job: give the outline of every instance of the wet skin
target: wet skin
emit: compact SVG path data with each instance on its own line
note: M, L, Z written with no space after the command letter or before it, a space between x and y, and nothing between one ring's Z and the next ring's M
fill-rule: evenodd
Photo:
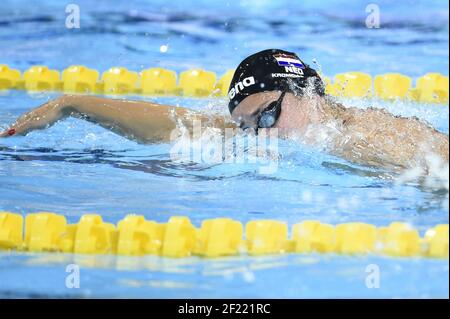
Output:
M443 165L448 165L448 135L439 132L426 123L416 118L406 118L395 116L381 109L368 109L348 108L336 103L328 97L315 96L307 97L300 97L288 92L281 103L281 114L273 127L281 138L291 138L307 144L319 147L353 162L396 169L401 169L427 165L425 160L429 154L435 154L440 158ZM0 137L23 135L33 130L44 129L69 116L79 117L102 126L130 139L143 143L168 142L178 135L180 125L192 131L194 121L201 121L202 127L231 128L255 128L259 113L280 97L281 91L272 91L254 94L247 97L237 106L230 117L217 114L208 114L192 111L184 108L157 104L149 102L124 100L78 95L65 95L44 104L22 115L11 126L1 133Z

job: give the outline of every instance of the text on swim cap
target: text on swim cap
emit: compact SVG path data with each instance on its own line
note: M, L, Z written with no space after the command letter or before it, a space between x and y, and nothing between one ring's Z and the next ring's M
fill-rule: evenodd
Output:
M230 89L229 94L228 92L229 99L233 99L236 95L246 87L248 87L255 84L255 80L253 76L252 76L245 78L241 81L236 83L234 87Z
M295 73L299 75L304 75L304 73L302 69L294 66L286 66L285 69L286 72Z

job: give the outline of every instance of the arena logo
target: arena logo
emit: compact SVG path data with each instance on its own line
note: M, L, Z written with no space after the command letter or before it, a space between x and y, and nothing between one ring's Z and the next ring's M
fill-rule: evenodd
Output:
M255 84L255 80L253 76L250 76L235 84L235 86L228 92L229 99L233 99L240 91L244 90L245 87L248 87Z

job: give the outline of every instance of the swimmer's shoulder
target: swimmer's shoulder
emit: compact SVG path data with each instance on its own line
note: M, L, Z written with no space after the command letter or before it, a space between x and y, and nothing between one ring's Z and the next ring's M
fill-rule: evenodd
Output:
M348 125L352 123L355 119L357 117L358 109L353 107L347 107L333 99L329 98L325 100L325 104L324 102L323 107L324 113L326 120L337 121L344 125Z

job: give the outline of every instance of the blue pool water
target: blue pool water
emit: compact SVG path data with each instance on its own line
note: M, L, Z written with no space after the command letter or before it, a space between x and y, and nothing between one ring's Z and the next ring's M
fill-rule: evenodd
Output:
M64 214L70 222L77 222L81 214L94 212L102 215L105 221L116 223L128 213L143 214L148 219L164 222L172 215L187 215L197 227L203 219L226 216L245 222L254 219L277 219L291 224L308 219L334 224L351 221L366 222L381 226L394 221L411 222L422 234L428 227L449 222L448 193L448 174L427 188L415 182L401 183L392 173L356 165L318 151L287 141L279 141L277 171L273 174L261 174L260 163L235 163L173 162L170 156L171 144L140 145L94 125L77 119L67 119L44 131L32 132L26 136L0 140L0 209L25 214L38 211L50 211ZM65 28L65 2L45 0L36 5L5 0L0 9L0 63L24 70L37 63L61 70L72 64L83 64L101 71L117 65L136 70L159 66L181 71L193 67L200 67L220 73L233 68L246 56L258 50L274 47L295 51L308 62L315 60L325 75L357 69L374 75L386 72L401 72L414 78L430 71L448 75L449 57L448 1L378 1L381 13L381 29L368 29L364 27L366 1L303 1L292 8L292 1L247 1L215 3L208 1L129 1L112 5L110 1L77 1L81 14L81 28L73 31ZM141 258L101 256L78 256L58 254L20 254L2 252L0 256L0 297L272 297L277 298L330 297L449 297L449 261L418 258L348 257L330 255L245 257L234 257L209 260L194 258L175 260L150 256ZM374 105L404 116L417 116L448 135L449 105L426 105L404 102L387 103L374 100L352 100L344 103L364 107ZM51 99L57 94L29 94L18 91L0 95L0 128L4 128L22 113ZM226 101L222 99L148 98L148 100L200 110L214 110L226 114ZM65 288L66 266L73 263L81 266L80 289ZM380 266L381 286L377 289L366 288L366 267L372 264ZM159 48L169 46L164 54Z

